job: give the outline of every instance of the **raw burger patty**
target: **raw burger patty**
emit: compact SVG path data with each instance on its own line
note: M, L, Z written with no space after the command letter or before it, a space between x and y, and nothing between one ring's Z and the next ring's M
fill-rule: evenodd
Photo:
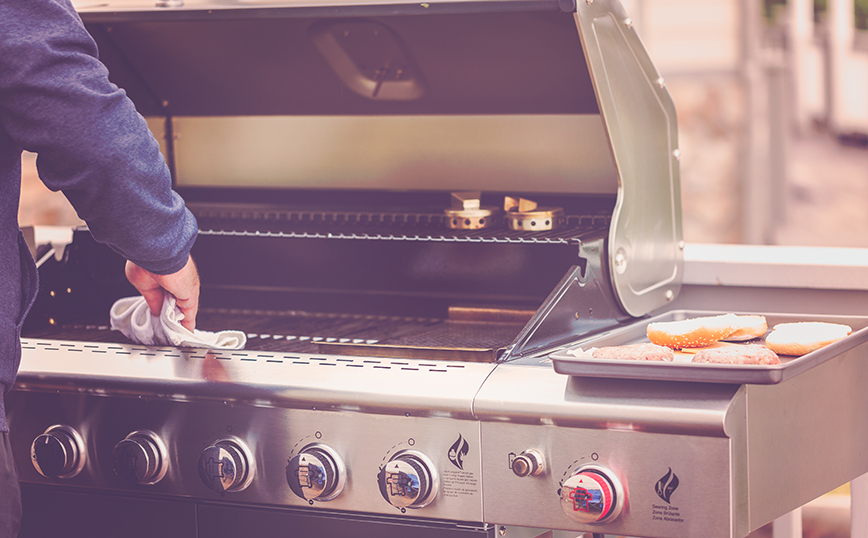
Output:
M656 361L672 361L674 358L674 353L670 348L648 343L638 344L597 348L592 355L595 358L625 360Z
M695 355L691 362L700 363L734 364L743 365L772 365L781 363L778 356L764 345L734 345L722 347L699 350Z

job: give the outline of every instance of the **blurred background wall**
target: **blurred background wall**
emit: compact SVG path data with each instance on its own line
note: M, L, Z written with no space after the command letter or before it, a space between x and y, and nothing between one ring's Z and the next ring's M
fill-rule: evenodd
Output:
M678 109L685 239L691 242L709 242L868 247L868 0L625 0L625 4L647 49L665 80Z
M636 28L673 97L678 113L685 240L691 242L772 244L868 247L868 0L623 0ZM23 157L24 173L19 223L72 225L81 223L61 193L50 193L37 178L33 154Z

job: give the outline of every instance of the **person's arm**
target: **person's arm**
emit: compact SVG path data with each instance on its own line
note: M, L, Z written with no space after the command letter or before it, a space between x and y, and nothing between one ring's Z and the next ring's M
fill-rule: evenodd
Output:
M196 270L188 255L197 234L197 222L171 187L170 174L156 141L124 92L109 82L106 68L98 61L96 46L67 0L3 0L0 6L0 124L22 148L38 154L37 163L40 177L51 190L62 190L98 241L108 244L136 266L150 274L150 283L134 270L131 282L144 293L152 294L154 281L164 289L174 281L190 281ZM189 305L193 289L174 288ZM189 324L195 323L196 303L190 314Z

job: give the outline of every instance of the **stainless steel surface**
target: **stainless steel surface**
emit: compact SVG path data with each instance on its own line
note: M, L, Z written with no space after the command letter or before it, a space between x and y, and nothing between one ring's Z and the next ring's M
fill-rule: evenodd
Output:
M332 510L397 518L427 518L433 520L483 522L480 427L478 421L440 416L434 403L425 417L406 413L391 415L363 412L281 408L262 401L246 403L235 399L204 401L181 394L140 397L86 389L61 393L17 390L6 402L15 433L12 441L15 453L28 453L32 440L44 430L46 424L67 423L81 431L91 454L80 474L63 482L68 487L128 494L145 493L162 497L223 503L225 507L246 506L307 508L327 515ZM389 504L381 494L376 476L396 454L410 449L425 456L439 477L439 491L424 508L403 511ZM340 495L328 501L302 499L292 492L286 477L287 462L312 443L323 443L339 454L346 466L346 483ZM164 478L152 486L125 483L112 472L111 448L131 430L149 429L164 440L167 450L168 469ZM256 463L256 477L245 490L223 495L207 487L200 478L198 466L200 451L229 435L245 441ZM52 487L57 483L38 474L32 466L20 466L21 480ZM468 445L459 469L450 458L450 447L460 438ZM336 401L351 402L353 390L335 393Z
M744 388L736 385L702 384L612 379L571 378L534 364L502 364L494 371L480 391L473 406L482 424L483 445L492 448L483 461L486 492L497 491L497 496L485 497L485 517L504 525L522 525L630 536L667 537L700 535L725 537L746 535L746 511L737 506L744 489L735 490L746 467L738 463L744 451ZM622 514L610 523L599 526L581 525L572 521L561 508L560 492L563 482L585 463L606 466L623 484L626 500ZM547 471L538 477L517 478L509 465L510 454L518 454L530 446L538 447L547 459ZM667 503L657 495L656 485L671 468L681 482Z
M617 174L603 127L598 115L487 114L466 116L453 114L438 116L269 116L219 117L173 116L171 125L180 138L176 141L178 180L182 186L230 186L242 184L257 187L358 188L375 180L378 188L408 189L407 170L411 170L414 187L447 191L468 189L521 192L529 189L526 178L545 167L548 179L532 188L566 193L576 189L593 194L614 194L617 190ZM237 155L254 154L260 156L237 167ZM293 140L291 148L283 144L282 140ZM441 202L448 205L448 193ZM496 139L498 144L484 143Z
M745 536L734 531L732 526L734 493L730 488L731 475L730 458L731 440L724 437L707 437L692 435L671 435L622 430L564 428L556 425L484 422L482 430L484 445L497 447L484 459L485 495L484 512L488 520L502 524L618 535L654 537L709 536L716 537ZM604 465L623 481L626 498L624 510L614 521L601 525L579 524L565 514L560 504L563 482L581 465L594 462ZM508 454L531 442L544 443L551 470L540 477L517 478L507 466ZM672 468L682 483L667 503L656 495L655 485Z
M679 164L675 153L678 149L676 116L673 102L664 85L654 82L660 78L632 26L624 23L629 17L618 2L599 0L595 2L577 2L576 20L589 68L594 77L595 90L619 175L618 201L614 212L608 247L610 265L614 265L614 256L621 251L624 260L620 270L611 272L612 282L622 306L630 315L639 316L668 304L667 292L678 295L683 269L682 254L677 246L682 239Z
M96 391L111 394L169 398L178 395L184 399L195 398L259 403L283 407L312 408L374 413L389 415L437 416L463 419L472 418L472 398L493 366L481 363L453 363L430 360L393 360L372 358L248 351L213 351L116 344L24 339L22 343L24 358L16 385L21 390ZM336 399L335 395L352 395Z
M859 388L868 375L868 366L856 347L776 385L748 385L576 377L557 374L546 360L531 357L501 364L460 363L445 372L384 371L353 367L326 356L335 365L315 367L322 376L305 376L310 364L261 363L246 353L205 355L142 347L28 342L19 387L7 401L15 446L24 449L51 424L66 424L81 431L91 457L78 476L63 481L69 486L133 492L144 489L157 495L266 506L304 507L397 517L421 517L523 527L667 538L698 534L715 537L740 537L781 514L867 470L868 437L856 434L868 420L868 401ZM625 503L619 517L597 526L574 523L561 508L563 484L585 464L603 465L623 486ZM151 486L128 485L105 470L111 447L131 431L149 429L165 441L169 462L166 478ZM201 451L229 435L246 442L258 471L249 487L221 498L200 480L198 465ZM385 500L375 475L383 473L409 449L428 458L424 468L439 476L440 487L427 506L402 512ZM287 482L287 463L313 444L327 445L345 464L346 485L332 500L299 497ZM546 465L538 475L516 476L513 463L530 449L537 451ZM49 485L53 483L30 468L21 471L23 481ZM342 383L341 368L355 372L354 383ZM459 406L450 387L458 387L464 398ZM413 405L400 406L391 401L396 395ZM845 455L830 447L851 446ZM408 463L405 475L420 472ZM350 405L360 398L368 401L366 406Z
M868 318L858 316L835 316L776 314L765 314L770 328L779 323L810 321L821 321L844 324L852 327L853 333L844 339L800 357L780 356L781 365L747 365L695 364L681 357L672 362L601 360L569 353L569 349L589 349L597 347L647 342L645 331L647 323L678 320L715 314L711 312L683 311L671 311L598 337L586 340L571 347L551 354L555 370L561 374L594 377L607 377L712 383L759 384L774 384L790 379L842 354L862 354L868 338Z
M856 350L841 354L819 365L807 373L773 386L747 385L746 390L747 439L746 450L748 486L744 496L749 505L750 525L752 529L817 497L837 486L868 472L868 393L865 389L868 378L868 358L862 345Z

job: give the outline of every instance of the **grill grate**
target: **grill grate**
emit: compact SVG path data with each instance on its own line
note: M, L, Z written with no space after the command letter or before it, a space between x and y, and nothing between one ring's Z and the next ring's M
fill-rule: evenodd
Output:
M247 352L305 353L321 353L320 346L325 344L335 351L357 347L378 355L389 349L396 357L403 357L402 348L426 348L444 350L447 356L450 350L496 350L508 346L523 327L524 323L502 323L460 322L442 319L342 314L319 314L302 312L229 309L202 309L197 319L198 329L210 331L231 329L244 331L248 335ZM27 337L65 341L131 344L120 332L111 330L107 325L70 324L31 332Z
M570 243L590 233L608 229L610 217L597 215L567 216L565 228L558 230L536 232L509 230L505 225L479 230L452 230L447 228L445 215L426 213L327 212L277 210L197 205L191 204L191 208L196 216L203 235L217 235L302 238L358 239L385 240L465 242L540 243Z

